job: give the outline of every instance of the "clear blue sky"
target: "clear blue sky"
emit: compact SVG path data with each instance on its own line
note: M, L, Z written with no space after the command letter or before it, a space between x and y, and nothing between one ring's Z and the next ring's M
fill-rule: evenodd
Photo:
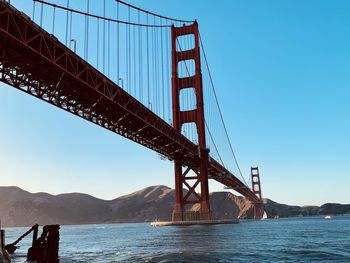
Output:
M258 165L261 173L263 196L281 202L300 205L321 204L327 202L350 203L350 175L349 171L350 131L350 2L345 0L327 1L318 0L254 1L247 0L217 1L195 1L145 0L132 3L164 15L191 19L197 17L231 139L245 175L249 174L250 166ZM161 184L173 187L173 168L170 162L160 160L156 154L147 149L5 85L0 83L0 165L1 185L16 185L32 192L44 191L55 194L65 192L84 192L101 198L110 199L150 185ZM211 191L222 190L222 186L212 183Z

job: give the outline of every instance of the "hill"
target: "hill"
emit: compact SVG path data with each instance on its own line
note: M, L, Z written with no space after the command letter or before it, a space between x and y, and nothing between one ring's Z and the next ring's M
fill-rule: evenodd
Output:
M30 226L36 223L41 225L48 224L81 224L104 223L145 222L155 220L171 220L171 216L175 195L174 189L164 186L151 186L130 194L111 200L102 200L86 194L74 193L56 195L52 195L45 193L30 193L17 187L0 187L0 218L3 226ZM227 192L215 192L210 194L210 202L213 213L213 218L218 219L239 218L251 218L253 214L252 204L243 197L237 196ZM350 213L350 205L332 204L326 204L320 207L312 206L307 207L291 206L277 203L267 199L265 201L265 207L268 217L274 218L276 216L282 217L301 216L307 216L329 214L345 214ZM190 209L198 211L199 206L193 205Z

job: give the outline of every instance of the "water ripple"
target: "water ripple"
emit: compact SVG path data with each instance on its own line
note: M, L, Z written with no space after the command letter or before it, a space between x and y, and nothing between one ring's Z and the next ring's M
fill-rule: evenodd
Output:
M74 226L63 226L61 230L61 240L60 255L63 263L97 262L101 263L122 262L166 263L175 262L217 262L221 263L232 262L266 263L275 262L337 262L341 263L350 262L350 217L336 217L332 220L325 220L321 218L303 219L286 219L243 222L237 225L196 226L186 227L167 227L157 228L151 227L147 224L129 224ZM25 240L14 258L14 263L24 262L26 251L30 244L30 238ZM21 228L7 229L7 240L14 240L27 229Z

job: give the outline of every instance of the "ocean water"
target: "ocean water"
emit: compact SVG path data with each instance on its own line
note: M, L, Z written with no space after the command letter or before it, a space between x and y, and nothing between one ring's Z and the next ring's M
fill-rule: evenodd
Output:
M227 225L197 226L167 227L151 227L148 223L136 224L88 225L62 226L60 234L60 255L63 262L103 262L190 262L350 262L350 217L342 216L328 220L321 218L304 218L280 219L257 221L244 221L239 224ZM25 262L25 254L31 241L29 237L21 242L21 246L14 257L14 262ZM7 243L13 241L25 232L28 228L7 228L6 233Z

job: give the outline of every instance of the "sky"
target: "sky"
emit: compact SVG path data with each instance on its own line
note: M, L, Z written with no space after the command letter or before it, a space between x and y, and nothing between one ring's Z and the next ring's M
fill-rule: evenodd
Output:
M259 166L262 184L262 196L278 202L297 205L320 205L327 202L350 203L349 148L350 116L350 2L345 0L328 1L318 0L265 0L200 1L194 0L135 0L130 3L167 16L188 19L197 19L228 131L244 175L249 176L251 166ZM54 194L70 192L82 192L105 199L111 199L151 185L164 185L174 187L173 164L168 161L161 160L157 154L148 149L1 83L0 88L0 169L1 185L15 185L31 192L48 192ZM210 191L223 191L223 186L210 181Z

